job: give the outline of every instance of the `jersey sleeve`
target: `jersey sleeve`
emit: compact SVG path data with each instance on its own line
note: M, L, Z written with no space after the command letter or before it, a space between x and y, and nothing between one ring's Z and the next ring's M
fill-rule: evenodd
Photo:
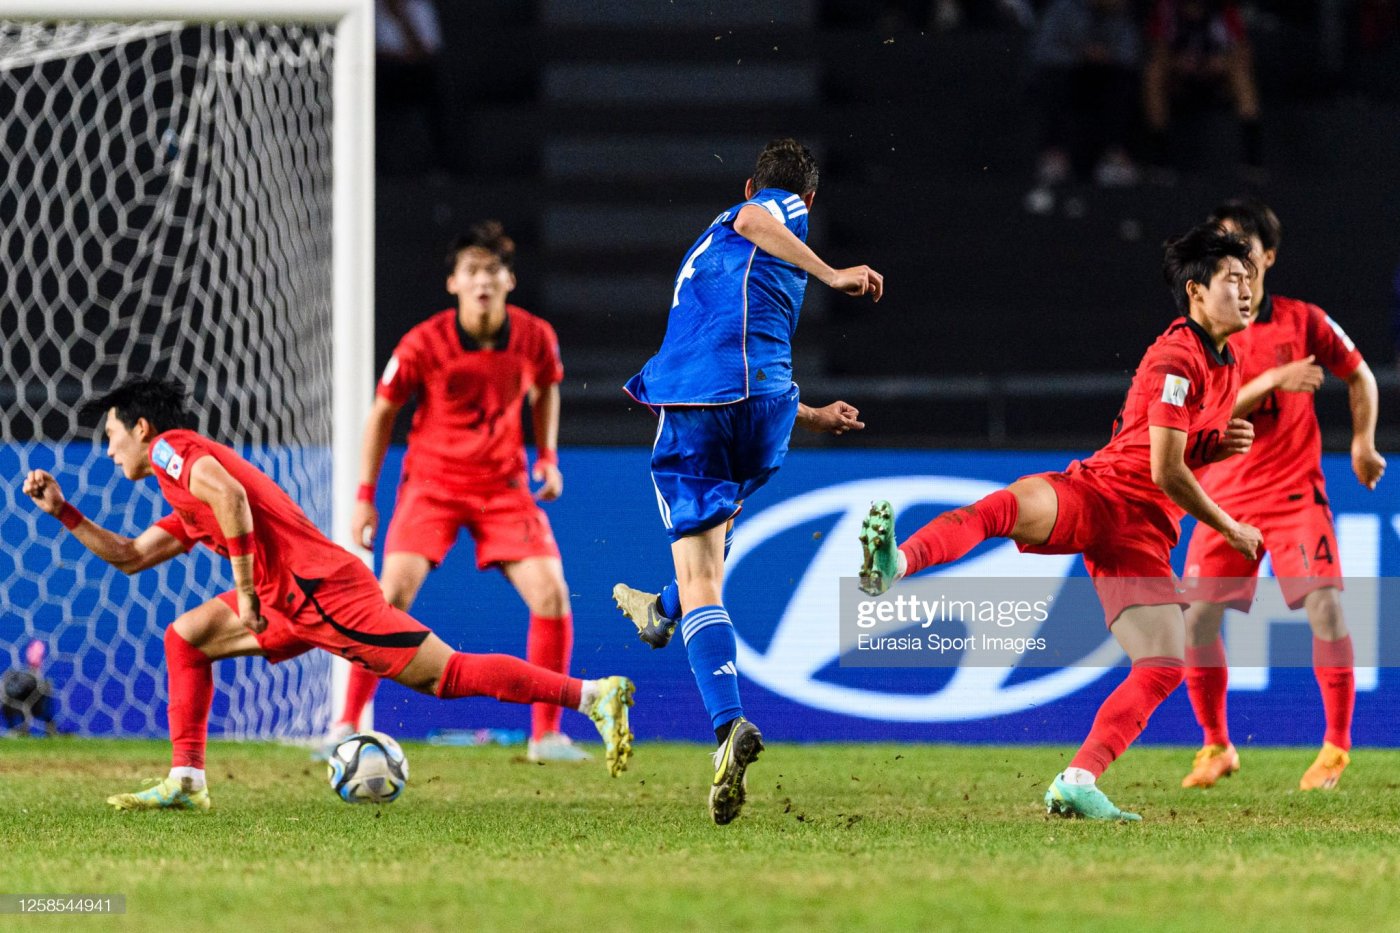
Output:
M377 395L397 405L404 405L421 390L423 375L423 361L418 342L414 337L414 331L410 331L398 344L386 365L376 388Z
M1320 308L1309 304L1307 327L1307 353L1316 357L1317 363L1327 369L1340 379L1347 379L1363 362L1362 355L1345 331Z
M552 326L541 319L538 335L532 356L533 381L535 386L542 389L560 383L565 375L557 335Z
M210 451L199 443L193 434L186 432L176 432L186 437L163 435L157 437L150 450L150 458L153 469L159 474L158 480L171 483L188 491L192 466L201 458L210 455Z
M1165 427L1183 431L1190 431L1193 411L1200 407L1205 388L1205 379L1199 363L1184 352L1170 350L1154 355L1145 361L1139 378L1144 380L1143 388L1147 399L1147 425Z
M715 221L720 224L732 228L740 212L744 207L752 205L765 210L782 224L795 232L800 222L804 228L808 208L800 195L790 193L777 189L764 189L753 197L719 216Z
M178 540L186 552L190 550L198 543L198 539L190 534L183 521L177 513L171 513L156 521L153 526L159 528Z

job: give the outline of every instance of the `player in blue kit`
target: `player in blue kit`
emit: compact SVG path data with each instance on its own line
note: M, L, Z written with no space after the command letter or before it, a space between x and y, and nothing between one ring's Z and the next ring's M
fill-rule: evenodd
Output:
M735 518L745 498L764 485L783 463L794 424L837 435L863 427L856 409L840 400L817 410L802 404L793 380L791 347L808 276L848 295L882 297L883 277L865 265L834 270L805 245L809 213L818 183L818 168L809 150L793 139L780 139L766 145L745 188L745 201L721 213L690 248L677 277L665 337L658 353L625 385L625 391L660 415L650 468L661 516L671 541L676 577L658 596L618 583L613 596L648 644L664 648L679 623L691 667L719 743L708 804L715 824L725 825L738 816L745 800L745 770L764 748L759 730L745 719L738 692L735 631L722 601L723 572Z

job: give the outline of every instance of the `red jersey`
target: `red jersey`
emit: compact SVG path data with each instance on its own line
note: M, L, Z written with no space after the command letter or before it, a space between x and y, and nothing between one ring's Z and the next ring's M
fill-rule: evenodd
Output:
M402 338L387 365L377 388L378 395L400 406L417 395L418 405L412 424L403 475L427 478L444 485L472 486L517 475L526 469L521 413L524 396L533 387L544 389L562 381L563 371L556 334L550 324L520 308L508 304L505 321L492 349L483 348L459 325L457 309L443 310L413 328Z
M1219 353L1205 330L1189 318L1179 318L1148 348L1134 376L1109 443L1082 463L1081 467L1127 498L1159 506L1174 526L1184 513L1151 479L1150 428L1157 425L1186 432L1185 463L1195 473L1208 465L1228 424L1239 386L1239 368L1229 346Z
M261 600L285 613L304 602L305 594L294 578L318 582L357 558L325 537L290 497L274 481L229 448L189 430L170 430L159 435L150 443L149 457L162 494L175 511L155 524L180 540L187 549L200 542L223 556L228 556L227 541L211 508L188 490L192 466L201 458L211 456L244 487L253 519L254 582Z
M1256 433L1250 452L1212 466L1201 481L1208 494L1225 508L1277 503L1324 486L1321 436L1312 393L1275 391L1266 396L1249 416ZM1346 333L1317 306L1285 297L1266 295L1255 320L1246 331L1232 338L1232 345L1239 357L1242 385L1272 368L1313 355L1318 363L1342 380L1350 376L1364 360Z

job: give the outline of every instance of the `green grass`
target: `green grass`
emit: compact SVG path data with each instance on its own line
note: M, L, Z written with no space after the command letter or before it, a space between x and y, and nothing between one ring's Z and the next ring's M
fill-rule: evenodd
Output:
M103 808L103 797L164 773L164 743L64 740L0 741L0 891L127 895L127 914L115 917L0 917L2 929L264 930L565 930L574 933L686 929L910 929L1183 930L1400 929L1400 752L1361 750L1337 793L1304 795L1293 790L1312 750L1245 750L1243 773L1206 793L1176 788L1192 757L1188 749L1134 748L1102 784L1116 803L1143 812L1141 825L1102 825L1044 817L1040 794L1068 755L1063 748L860 745L772 746L750 773L750 803L741 819L726 829L710 825L704 811L709 753L698 746L644 744L624 777L610 781L601 765L534 767L512 750L406 746L413 774L404 798L384 808L348 806L334 797L318 766L294 748L216 743L209 748L214 812L117 814Z

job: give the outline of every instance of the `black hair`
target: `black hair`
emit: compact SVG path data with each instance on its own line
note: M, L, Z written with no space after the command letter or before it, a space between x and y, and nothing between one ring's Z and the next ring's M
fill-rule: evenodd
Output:
M1261 201L1254 199L1234 199L1217 206L1209 217L1210 222L1220 224L1231 223L1247 237L1258 237L1265 251L1277 250L1281 244L1282 232L1281 223L1273 210Z
M185 388L175 382L159 378L138 376L126 380L103 395L88 400L81 408L81 415L86 419L105 419L109 410L115 409L116 416L130 431L141 418L145 418L158 433L180 428L194 428L195 418L188 408Z
M1239 234L1224 232L1215 222L1206 222L1195 227L1183 235L1167 241L1164 245L1163 276L1172 290L1177 309L1182 314L1186 314L1190 305L1186 284L1193 281L1205 286L1209 284L1224 262L1230 258L1238 258L1251 274L1254 266L1250 258L1250 244L1247 238Z
M819 180L818 166L810 150L795 139L783 138L770 141L759 154L752 178L755 191L767 188L776 188L802 195L806 195L816 191Z
M446 257L447 270L450 276L455 271L462 252L474 248L482 249L496 256L505 268L513 270L516 246L512 238L506 235L503 224L499 220L490 219L473 224L467 232L455 238Z

